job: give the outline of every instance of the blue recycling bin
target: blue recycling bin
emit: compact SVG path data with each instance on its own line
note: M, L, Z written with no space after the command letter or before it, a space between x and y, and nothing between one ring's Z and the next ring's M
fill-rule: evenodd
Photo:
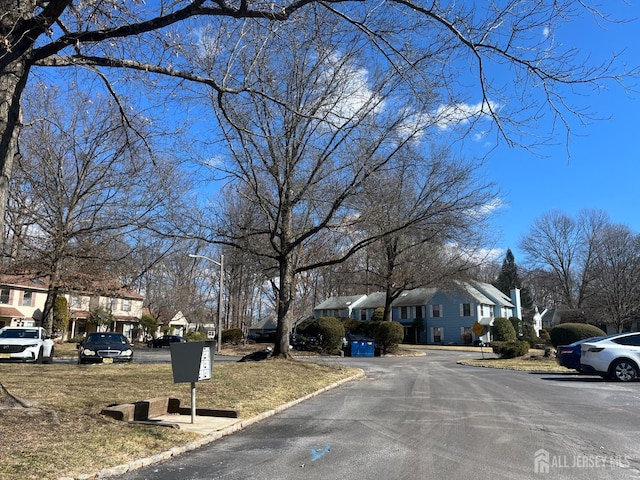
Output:
M373 339L365 338L349 338L350 356L355 357L373 357L375 350L375 342Z

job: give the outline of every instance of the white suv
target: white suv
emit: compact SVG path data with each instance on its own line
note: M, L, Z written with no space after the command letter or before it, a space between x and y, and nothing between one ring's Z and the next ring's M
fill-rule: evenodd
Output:
M0 361L19 362L52 363L54 354L54 342L42 327L5 327L0 330Z
M634 380L640 376L640 332L609 335L597 341L586 342L581 345L581 369L583 373L595 373L607 379L613 379L626 382Z

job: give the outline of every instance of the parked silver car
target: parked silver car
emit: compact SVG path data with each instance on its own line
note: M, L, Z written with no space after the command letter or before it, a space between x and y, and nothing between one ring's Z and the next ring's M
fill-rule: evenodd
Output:
M595 341L584 342L581 346L581 353L580 364L583 373L595 373L607 379L613 379L625 382L637 379L640 375L640 332L610 335Z

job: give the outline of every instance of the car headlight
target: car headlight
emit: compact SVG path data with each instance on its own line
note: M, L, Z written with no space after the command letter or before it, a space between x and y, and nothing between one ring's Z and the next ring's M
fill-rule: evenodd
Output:
M86 348L82 350L82 354L84 355L91 356L95 356L96 354L96 352L92 350Z
M121 356L131 356L133 353L134 352L130 349L128 349L121 352Z

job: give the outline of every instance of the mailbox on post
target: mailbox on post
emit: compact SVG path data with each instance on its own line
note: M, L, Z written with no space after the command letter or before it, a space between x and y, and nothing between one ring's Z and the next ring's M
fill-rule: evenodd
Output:
M171 343L170 346L171 359L174 383L191 383L191 408L192 416L191 423L194 423L196 410L195 391L195 385L198 381L211 379L213 367L213 363L215 347L215 341L205 341L203 342Z

